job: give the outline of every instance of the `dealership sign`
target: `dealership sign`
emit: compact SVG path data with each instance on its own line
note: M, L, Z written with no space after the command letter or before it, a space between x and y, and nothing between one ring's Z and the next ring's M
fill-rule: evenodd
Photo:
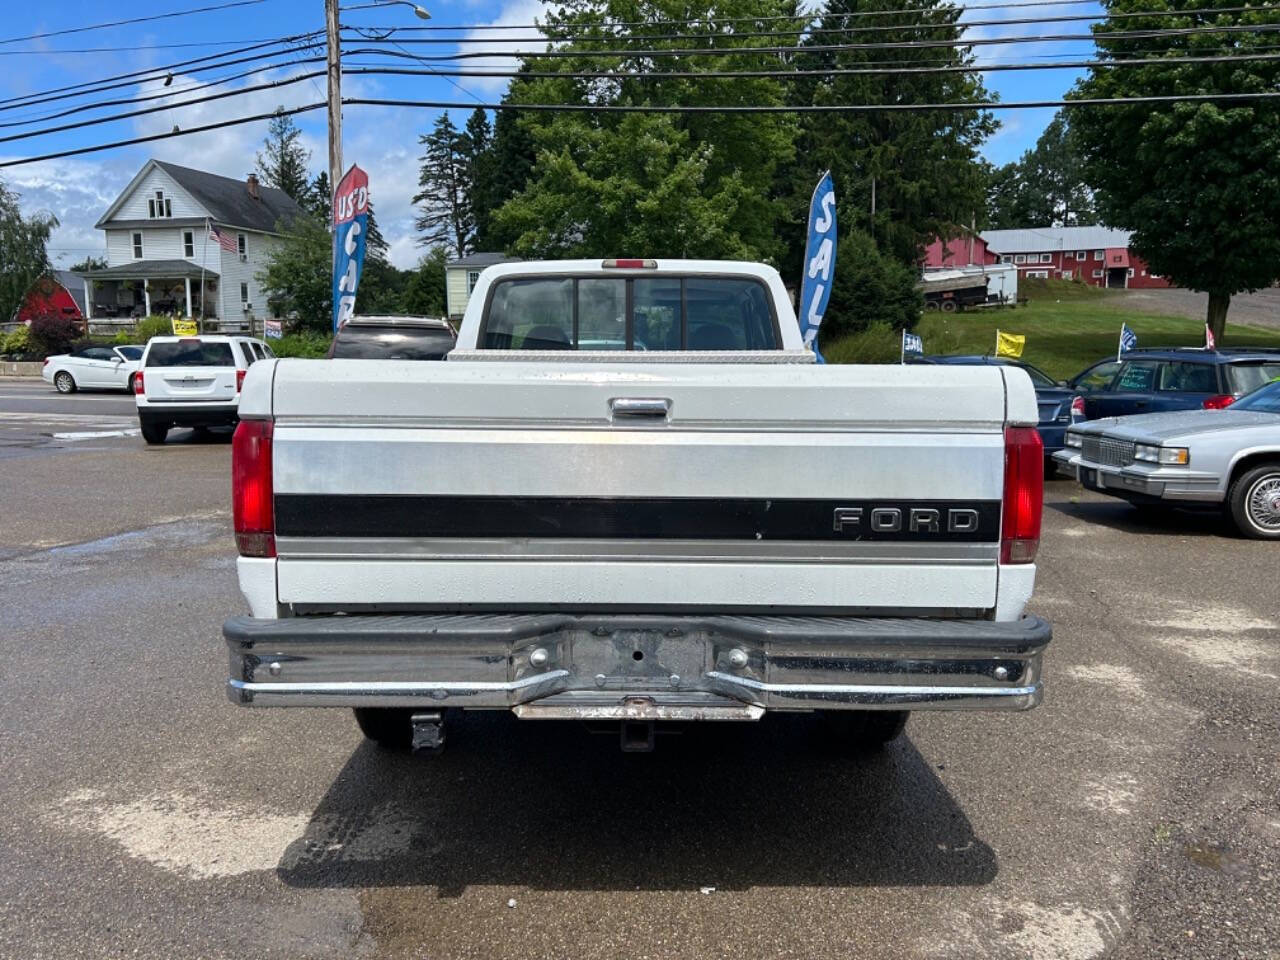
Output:
M333 208L334 266L333 285L333 326L335 331L354 315L357 291L365 257L369 207L369 186L368 175L354 164L342 178L335 190Z

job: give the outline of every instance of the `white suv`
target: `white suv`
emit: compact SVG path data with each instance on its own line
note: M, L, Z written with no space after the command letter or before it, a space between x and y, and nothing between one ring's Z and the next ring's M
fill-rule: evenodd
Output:
M213 426L231 426L237 423L240 388L248 367L258 360L275 356L264 342L248 336L211 336L189 337L166 336L151 338L146 347L139 372L135 375L134 390L142 434L147 444L163 444L169 430L175 427L207 428Z

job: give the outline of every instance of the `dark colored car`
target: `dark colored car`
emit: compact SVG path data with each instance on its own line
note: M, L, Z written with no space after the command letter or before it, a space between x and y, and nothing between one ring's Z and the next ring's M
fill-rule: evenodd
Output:
M1036 393L1039 412L1037 431L1040 435L1046 457L1058 450L1063 449L1065 430L1073 421L1072 402L1076 395L1074 390L1062 384L1031 364L1011 358L976 355L933 355L914 359L910 362L946 365L1007 365L1020 368L1029 375Z
M442 319L419 317L370 317L354 317L338 331L331 345L328 356L334 359L374 359L441 360L455 347L456 333L448 322Z
M1125 353L1119 360L1111 358L1092 365L1067 383L1083 398L1085 418L1090 420L1108 417L1193 409L1219 409L1230 405L1235 399L1280 376L1280 350L1234 348L1211 351L1195 348L1168 348L1164 349L1136 349Z

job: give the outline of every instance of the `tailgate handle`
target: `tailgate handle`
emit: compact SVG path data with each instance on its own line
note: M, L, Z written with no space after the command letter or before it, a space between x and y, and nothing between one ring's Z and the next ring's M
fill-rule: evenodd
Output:
M666 398L625 398L612 398L610 402L611 413L615 417L657 418L668 418L671 407L671 400Z

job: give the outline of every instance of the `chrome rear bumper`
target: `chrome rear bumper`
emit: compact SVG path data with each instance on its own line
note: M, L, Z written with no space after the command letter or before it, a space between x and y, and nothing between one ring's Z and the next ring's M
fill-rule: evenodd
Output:
M234 703L255 706L415 706L511 709L526 717L640 716L652 719L756 719L764 709L1030 709L1042 700L1041 657L1052 633L1048 623L1034 616L1011 622L909 618L478 614L460 615L313 616L274 620L239 617L226 621L223 631L231 653L228 693Z

